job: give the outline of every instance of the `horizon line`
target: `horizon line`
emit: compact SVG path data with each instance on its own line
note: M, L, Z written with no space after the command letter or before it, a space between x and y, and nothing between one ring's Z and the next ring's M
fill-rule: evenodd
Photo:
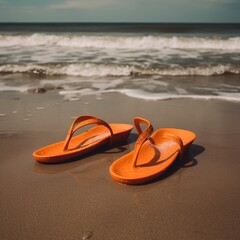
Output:
M97 22L93 21L0 21L0 24L50 24L48 23L55 24L61 24L65 23L74 24L240 24L240 22L162 22L155 22L145 21L147 22L141 21L101 21Z

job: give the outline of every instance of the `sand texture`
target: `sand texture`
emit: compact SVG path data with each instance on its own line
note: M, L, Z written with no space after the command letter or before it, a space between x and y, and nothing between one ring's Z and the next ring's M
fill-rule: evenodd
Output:
M123 239L127 240L138 239L239 239L240 233L240 124L240 104L235 102L192 100L188 99L159 101L148 101L131 98L120 94L104 94L102 100L97 100L95 96L84 97L79 101L65 101L55 90L41 94L0 93L0 153L0 239L10 240L15 239L31 240L36 239ZM150 120L155 129L163 127L173 127L186 129L195 132L198 136L183 163L177 163L165 174L149 184L137 186L127 186L114 182L109 174L109 167L113 161L132 150L137 137L135 128L131 134L128 143L120 147L96 152L69 163L48 165L35 162L32 157L32 152L38 148L64 139L69 126L75 117L83 114L94 115L110 123L132 123L135 116L143 117Z

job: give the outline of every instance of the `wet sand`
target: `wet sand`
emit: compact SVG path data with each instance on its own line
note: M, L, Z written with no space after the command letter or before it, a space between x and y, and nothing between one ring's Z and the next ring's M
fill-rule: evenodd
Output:
M127 239L239 239L240 231L240 163L239 159L240 151L239 145L240 139L240 105L236 102L189 100L144 101L117 94L104 94L102 100L97 100L95 96L83 98L79 101L67 102L54 90L42 94L0 93L0 149L1 153L0 164L0 239ZM112 180L108 171L109 167L114 160L132 150L137 136L134 128L128 143L118 148L95 153L70 163L51 165L46 165L35 162L32 157L32 152L39 147L64 139L67 130L74 117L85 114L94 115L108 122L132 123L135 116L145 117L151 121L155 129L162 127L172 127L188 129L195 132L197 136L188 156L184 159L184 163L177 163L163 176L148 184L137 186L128 186L117 183Z

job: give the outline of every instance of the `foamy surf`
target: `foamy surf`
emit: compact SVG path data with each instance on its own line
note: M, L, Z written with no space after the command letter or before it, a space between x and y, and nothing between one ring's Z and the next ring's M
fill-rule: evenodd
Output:
M240 102L240 93L232 94L228 94L219 92L219 95L196 95L182 94L160 93L150 93L142 90L130 89L114 89L103 91L100 90L96 91L92 91L92 89L83 89L85 90L67 91L60 91L59 94L63 96L65 100L70 101L77 101L82 99L82 97L87 96L95 96L100 94L113 93L118 93L131 97L144 100L149 100L154 101L161 100L182 99L208 100L219 100L236 102Z
M226 38L212 37L193 37L173 36L169 37L159 36L99 36L85 36L74 34L76 35L66 35L42 34L36 33L29 35L0 35L0 47L23 46L23 47L38 46L50 47L55 46L71 48L92 48L103 49L101 48L110 49L163 49L167 48L178 49L198 49L213 50L211 49L220 50L240 50L240 37L230 37Z
M65 100L72 101L81 100L82 96L95 95L97 100L103 99L105 94L117 93L146 100L159 100L175 98L219 99L235 101L239 100L240 54L240 42L239 25L231 25L224 26L220 25L158 24L117 24L52 24L3 24L0 33L0 91L15 91L33 93L44 93L51 90L58 90Z
M44 89L43 94L47 91L56 90L67 101L81 101L84 96L95 96L96 100L102 100L106 94L112 94L116 93L139 99L156 101L157 100L180 99L220 100L240 102L240 86L238 85L224 83L215 76L204 84L204 80L199 81L199 76L196 80L191 77L183 78L177 80L174 78L170 79L160 78L149 79L141 78L130 79L129 77L109 78L105 77L101 79L96 78L66 79L62 79L50 80L52 79L37 80L33 82L19 82L15 85L8 81L0 83L0 92L4 92L13 91L25 93L30 93L41 92L34 89ZM194 80L194 85L190 82Z
M188 66L182 66L176 65L164 67L162 66L157 67L147 66L122 65L116 64L100 64L87 63L83 64L41 64L43 65L35 64L20 65L18 64L8 64L0 66L0 73L28 73L28 74L56 76L60 75L73 76L89 77L120 76L148 75L169 76L208 76L230 74L240 74L240 65L223 64L213 65L205 65L192 67Z

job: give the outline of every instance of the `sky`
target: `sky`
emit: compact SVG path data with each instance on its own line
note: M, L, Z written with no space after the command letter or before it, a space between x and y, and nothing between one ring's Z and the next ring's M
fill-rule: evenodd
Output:
M231 22L240 23L240 0L0 0L0 22L194 22L227 23Z

